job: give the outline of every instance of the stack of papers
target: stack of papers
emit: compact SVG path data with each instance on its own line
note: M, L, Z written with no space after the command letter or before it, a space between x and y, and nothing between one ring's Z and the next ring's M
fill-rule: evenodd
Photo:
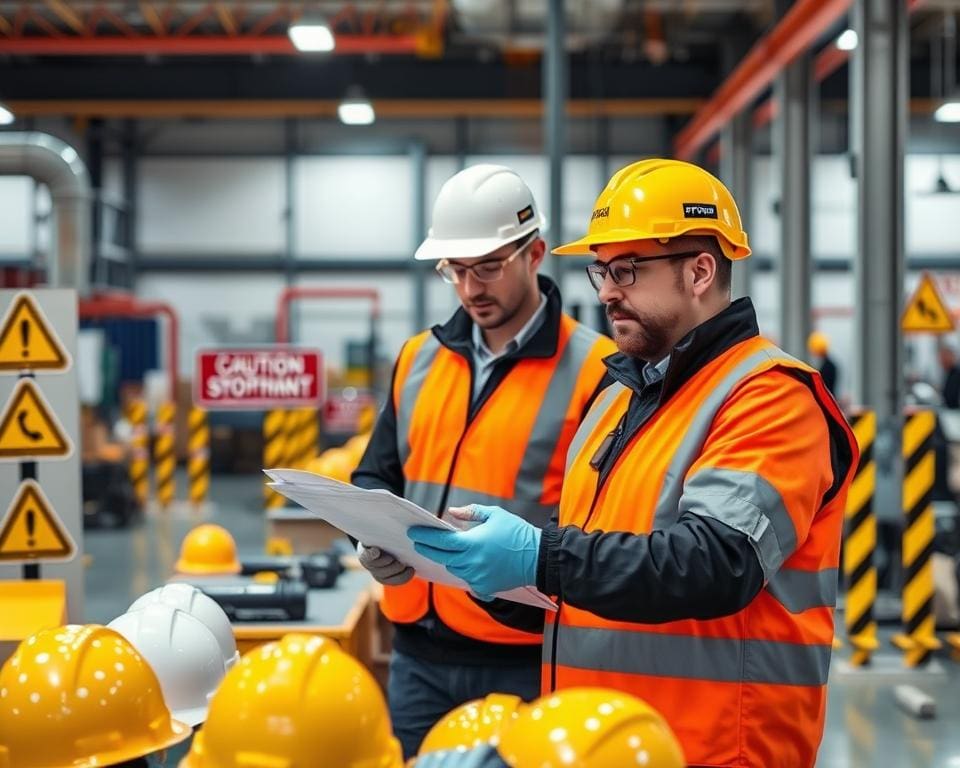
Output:
M467 585L440 565L417 553L406 532L412 526L424 526L454 531L459 529L415 504L384 490L367 490L307 471L292 469L263 470L272 481L269 486L279 493L297 503L368 547L378 547L415 569L417 575L431 582L466 589ZM497 597L549 610L557 610L551 600L533 587L524 587L496 594Z

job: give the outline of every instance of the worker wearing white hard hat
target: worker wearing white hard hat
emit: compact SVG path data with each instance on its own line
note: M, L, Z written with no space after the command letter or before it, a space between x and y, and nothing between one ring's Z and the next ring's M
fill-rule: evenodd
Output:
M533 525L546 525L558 502L566 451L575 429L604 381L602 358L615 350L612 342L564 315L557 286L538 273L546 252L540 235L546 223L528 186L511 168L480 164L457 173L443 185L434 206L429 235L416 252L416 259L433 261L440 277L454 289L461 305L449 321L408 339L396 362L391 393L352 481L360 487L388 489L441 516L447 508L479 499L508 507ZM497 691L531 699L539 694L543 610L504 600L481 601L466 591L432 584L415 577L412 569L388 552L359 545L360 561L384 587L383 610L396 628L388 688L392 722L407 759L413 756L426 733L440 717L455 707Z

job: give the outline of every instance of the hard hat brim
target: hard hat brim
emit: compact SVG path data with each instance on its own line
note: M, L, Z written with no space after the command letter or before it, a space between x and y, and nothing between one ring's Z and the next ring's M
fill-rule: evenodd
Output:
M539 221L534 221L506 237L448 239L431 237L427 237L417 249L414 255L415 259L421 261L438 261L442 259L462 259L481 258L508 244L528 236L537 229L542 233L546 231L546 221L542 216Z
M654 234L633 229L612 230L592 235L587 235L575 241L558 246L551 251L555 255L581 255L590 256L594 255L596 246L604 244L628 242L638 240L658 240L681 236L687 234L703 234L716 237L725 255L733 261L747 258L751 253L751 249L745 245L736 245L728 242L714 232L701 231L702 227L692 227L687 230L678 231L667 234Z
M227 565L207 565L199 564L182 560L178 560L174 566L174 570L178 573L182 574L205 575L230 574L239 574L242 569L241 563L237 562Z

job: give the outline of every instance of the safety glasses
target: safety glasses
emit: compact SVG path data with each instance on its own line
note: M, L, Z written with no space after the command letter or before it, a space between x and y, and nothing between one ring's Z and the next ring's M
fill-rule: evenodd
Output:
M615 285L621 287L627 287L633 285L636 281L636 265L655 261L683 259L697 256L704 251L698 250L648 257L643 257L635 255L629 255L617 258L607 263L596 262L587 266L586 270L589 280L596 291L600 291L608 274Z
M468 271L478 281L484 283L491 283L500 280L503 276L506 265L512 262L527 248L531 245L538 235L536 232L518 248L506 258L485 260L476 264L468 265L453 263L446 259L440 260L435 269L440 276L447 284L458 284L465 280Z

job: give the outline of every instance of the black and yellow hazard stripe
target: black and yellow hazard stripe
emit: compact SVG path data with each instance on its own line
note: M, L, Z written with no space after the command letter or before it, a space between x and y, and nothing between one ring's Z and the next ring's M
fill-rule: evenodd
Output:
M914 667L926 664L940 644L935 635L935 620L933 612L934 583L932 561L935 526L932 495L935 473L935 460L933 439L937 416L931 411L919 411L908 415L903 427L902 450L904 465L903 492L904 527L902 537L902 561L903 571L902 604L903 633L893 637L894 644L904 652L904 661L907 666Z
M287 411L279 409L265 412L263 424L263 436L264 442L263 465L265 469L285 467L287 453L286 428L287 420ZM266 508L270 509L284 506L284 498L264 484L264 500Z
M174 448L174 429L175 407L173 403L163 403L158 408L156 416L156 435L154 448L155 475L157 499L162 507L167 507L173 501L175 489L175 476L176 460Z
M299 455L299 462L297 466L304 468L314 460L318 453L319 430L317 409L311 408L306 408L301 411L302 422L300 434Z
M284 466L295 468L303 468L306 462L305 457L308 422L309 418L303 409L287 411L286 422L286 447L287 453Z
M873 454L873 447L876 435L876 414L872 411L864 411L853 415L851 425L856 437L860 452L860 460L848 493L845 515L846 520L843 550L843 562L846 581L845 621L848 640L853 648L850 661L855 667L869 664L872 652L878 648L877 627L873 612L877 589L877 579L874 558L876 543L876 520L874 506L876 470Z
M210 436L206 411L201 408L193 407L190 412L188 420L188 493L190 502L196 505L201 505L206 499L209 491L210 477L210 466L209 443Z
M128 473L130 481L139 504L143 505L147 503L149 492L149 434L147 424L147 407L145 402L141 400L134 400L129 403L127 410L127 419L131 427L131 452Z

